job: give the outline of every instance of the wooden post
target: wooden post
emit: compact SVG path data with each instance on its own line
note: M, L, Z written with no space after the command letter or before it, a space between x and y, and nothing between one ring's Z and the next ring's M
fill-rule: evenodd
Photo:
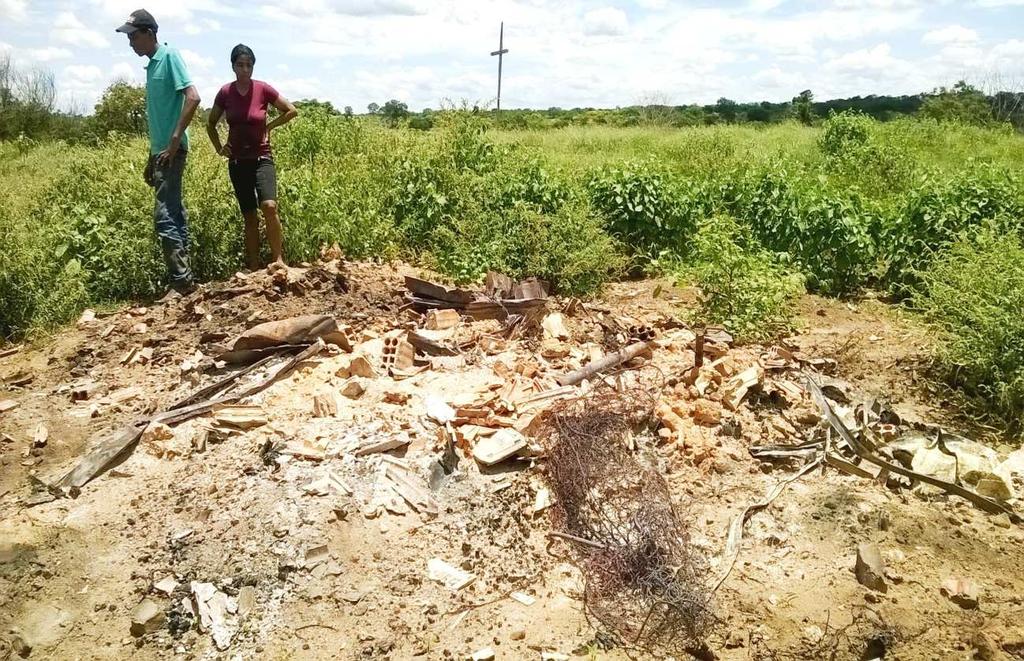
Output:
M491 56L498 56L498 80L497 103L497 111L500 112L501 79L502 75L502 63L504 54L508 53L508 49L503 48L503 21L500 26L499 43L499 49L490 53Z

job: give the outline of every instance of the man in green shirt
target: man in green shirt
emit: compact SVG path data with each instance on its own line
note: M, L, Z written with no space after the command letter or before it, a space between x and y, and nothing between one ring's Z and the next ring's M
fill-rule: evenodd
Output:
M201 100L178 51L157 41L158 24L148 11L141 9L131 13L125 24L115 30L127 34L131 48L139 56L148 56L146 91L146 103L150 144L150 154L145 173L146 182L154 187L156 200L154 211L156 231L161 243L171 288L180 293L190 291L193 287L189 255L189 237L186 211L182 202L181 184L189 143L187 128Z

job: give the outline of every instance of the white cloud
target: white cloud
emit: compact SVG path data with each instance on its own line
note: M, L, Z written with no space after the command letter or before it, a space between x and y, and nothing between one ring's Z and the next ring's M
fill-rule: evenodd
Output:
M977 31L958 25L952 25L939 29L933 30L925 34L922 39L923 43L931 45L960 44L972 43L978 41L978 35Z
M243 4L241 8L232 8L230 4L231 0L174 0L174 2L160 3L150 8L162 32L167 31L181 32L187 30L190 22L200 13L231 15L243 18L251 13ZM139 0L90 0L90 4L109 22L111 30L124 23L130 14L142 4Z
M23 22L27 17L27 0L0 0L0 22Z
M47 48L29 49L27 52L30 59L34 61L45 63L62 59L68 59L73 56L72 52L64 48L52 47L45 47Z
M800 74L790 70L784 70L777 66L759 71L752 76L752 80L758 84L758 87L775 92L788 93L801 87L806 81L806 77Z
M628 30L628 21L625 13L619 9L608 7L585 12L583 19L584 24L583 29L584 34L592 36L613 36L624 35Z
M145 84L144 70L140 67L131 65L125 62L119 62L113 66L110 72L111 79L118 79L125 80L132 83L139 84Z
M427 13L427 4L410 0L280 0L272 4L265 4L262 9L281 11L292 16L315 17L319 18L327 15L357 17L414 16Z
M101 48L110 46L108 40L98 32L87 27L71 11L63 11L58 14L51 29L55 39L59 42L77 46Z
M841 55L825 63L824 67L828 70L835 72L856 72L885 70L895 65L898 61L892 56L890 44L882 43L872 48L858 50Z
M183 48L179 50L182 57L189 69L204 70L211 68L214 63L213 58L203 56L192 50Z
M184 32L189 35L199 35L221 30L221 23L215 19L207 18L203 18L188 23L184 28Z
M406 16L419 15L425 13L426 9L421 3L408 0L331 0L330 6L340 14L355 16L387 16L391 15Z
M991 52L993 57L1001 59L1024 59L1024 41L1013 39L1008 41L1000 43L993 48Z
M94 65L67 65L63 71L65 77L72 81L76 81L81 85L91 84L103 78L103 73L101 69Z
M976 72L999 71L1009 75L1024 63L1024 41L985 39L1001 25L1024 24L1024 14L1006 4L1022 0L828 0L816 2L781 0L628 0L373 0L258 0L245 6L238 0L177 0L154 9L163 37L183 51L206 106L222 84L233 78L226 60L229 47L240 40L257 48L258 70L288 98L316 97L357 108L396 97L414 108L437 107L440 100L494 102L497 62L487 54L497 48L499 21L506 27L502 107L594 106L605 107L627 104L649 91L663 93L679 103L714 102L720 95L739 100L785 100L810 87L819 99L874 93L912 93L950 84L960 78L977 79ZM131 59L122 38L118 48L72 48L78 65L97 65L106 75L87 89L82 81L58 76L58 86L71 85L79 98L103 88L111 73L141 75L142 60ZM39 0L74 12L81 21L73 27L97 30L105 41L136 7L139 0ZM70 43L33 41L43 37L0 30L0 39L11 42L15 54ZM1004 4L1003 11L959 11L951 22L950 7ZM30 18L37 11L32 1L25 7ZM0 0L4 7L23 0Z
M919 7L923 4L922 0L835 0L834 4L837 7L847 9L888 9L915 8Z

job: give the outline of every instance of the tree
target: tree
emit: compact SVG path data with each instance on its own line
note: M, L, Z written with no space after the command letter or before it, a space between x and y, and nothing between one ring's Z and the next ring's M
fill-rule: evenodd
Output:
M813 93L809 90L804 90L797 96L793 98L792 104L796 117L800 123L806 126L812 125L814 120L813 101Z
M722 119L728 123L732 123L736 121L738 109L738 104L734 101L725 97L718 99L714 107L714 110Z
M145 88L120 80L113 83L108 87L95 107L95 113L92 121L96 135L103 136L112 131L133 135L145 135L147 128L146 103Z
M371 102L367 107L369 114L374 115L378 114L380 107L377 103Z
M941 121L948 121L976 125L987 125L993 122L992 108L988 99L984 93L961 79L950 89L943 87L937 89L925 99L919 111L919 115Z
M380 112L388 126L395 126L409 115L407 104L394 99L391 99L385 103Z
M666 93L658 91L653 91L644 94L638 100L637 104L639 112L639 121L645 124L656 125L667 125L671 123L673 112L672 98Z
M0 140L15 138L23 134L28 137L34 138L44 135L50 130L56 97L56 88L53 73L42 69L22 70L16 67L9 55L1 55L0 60Z
M301 111L322 111L329 115L337 115L339 114L330 101L322 101L315 99L301 99L301 100L294 102L295 107Z
M345 105L343 113L346 118L351 118L354 116L354 112L352 106L348 105Z
M762 106L758 106L750 109L747 113L747 120L753 122L761 122L766 123L771 120L771 115L768 109L767 109Z

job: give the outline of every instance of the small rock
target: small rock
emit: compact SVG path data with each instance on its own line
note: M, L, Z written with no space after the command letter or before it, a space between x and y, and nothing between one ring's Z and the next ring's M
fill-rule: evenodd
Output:
M524 630L516 630L510 633L510 640L524 640L526 635Z
M940 592L954 603L965 609L972 609L977 607L979 602L979 589L977 584L972 579L953 577L946 580L940 588Z
M729 635L724 646L729 649L741 648L745 646L747 637L745 633L741 631L735 630L729 633Z
M139 637L157 631L164 625L165 619L165 615L163 610L157 603L152 600L147 598L142 600L135 608L132 613L132 620L130 628L130 632L132 636Z
M316 417L333 417L337 416L338 408L337 401L332 393L327 392L314 394L313 403L313 415Z
M169 575L158 581L154 582L153 589L166 595L170 596L178 585L178 583L173 576Z
M880 552L877 546L873 544L862 544L858 546L855 572L858 582L870 589L884 593L888 591L884 576L885 572L885 566Z
M472 661L492 661L495 657L495 653L493 649L489 647L485 647L473 653L471 657Z
M9 637L8 641L11 647L11 651L22 658L27 658L30 656L33 649L31 645L26 642L22 636L17 633L14 633Z
M342 386L340 392L344 396L353 399L360 397L365 391L365 387L359 377L352 377L345 382Z
M348 372L352 375L367 378L375 378L377 373L366 358L362 356L355 356L350 362L348 366Z
M1012 523L1007 513L1003 513L992 518L992 523L996 526L1001 528L1008 529L1012 527Z
M239 591L237 598L237 612L240 617L245 617L251 612L256 602L255 587L247 585L242 587Z

